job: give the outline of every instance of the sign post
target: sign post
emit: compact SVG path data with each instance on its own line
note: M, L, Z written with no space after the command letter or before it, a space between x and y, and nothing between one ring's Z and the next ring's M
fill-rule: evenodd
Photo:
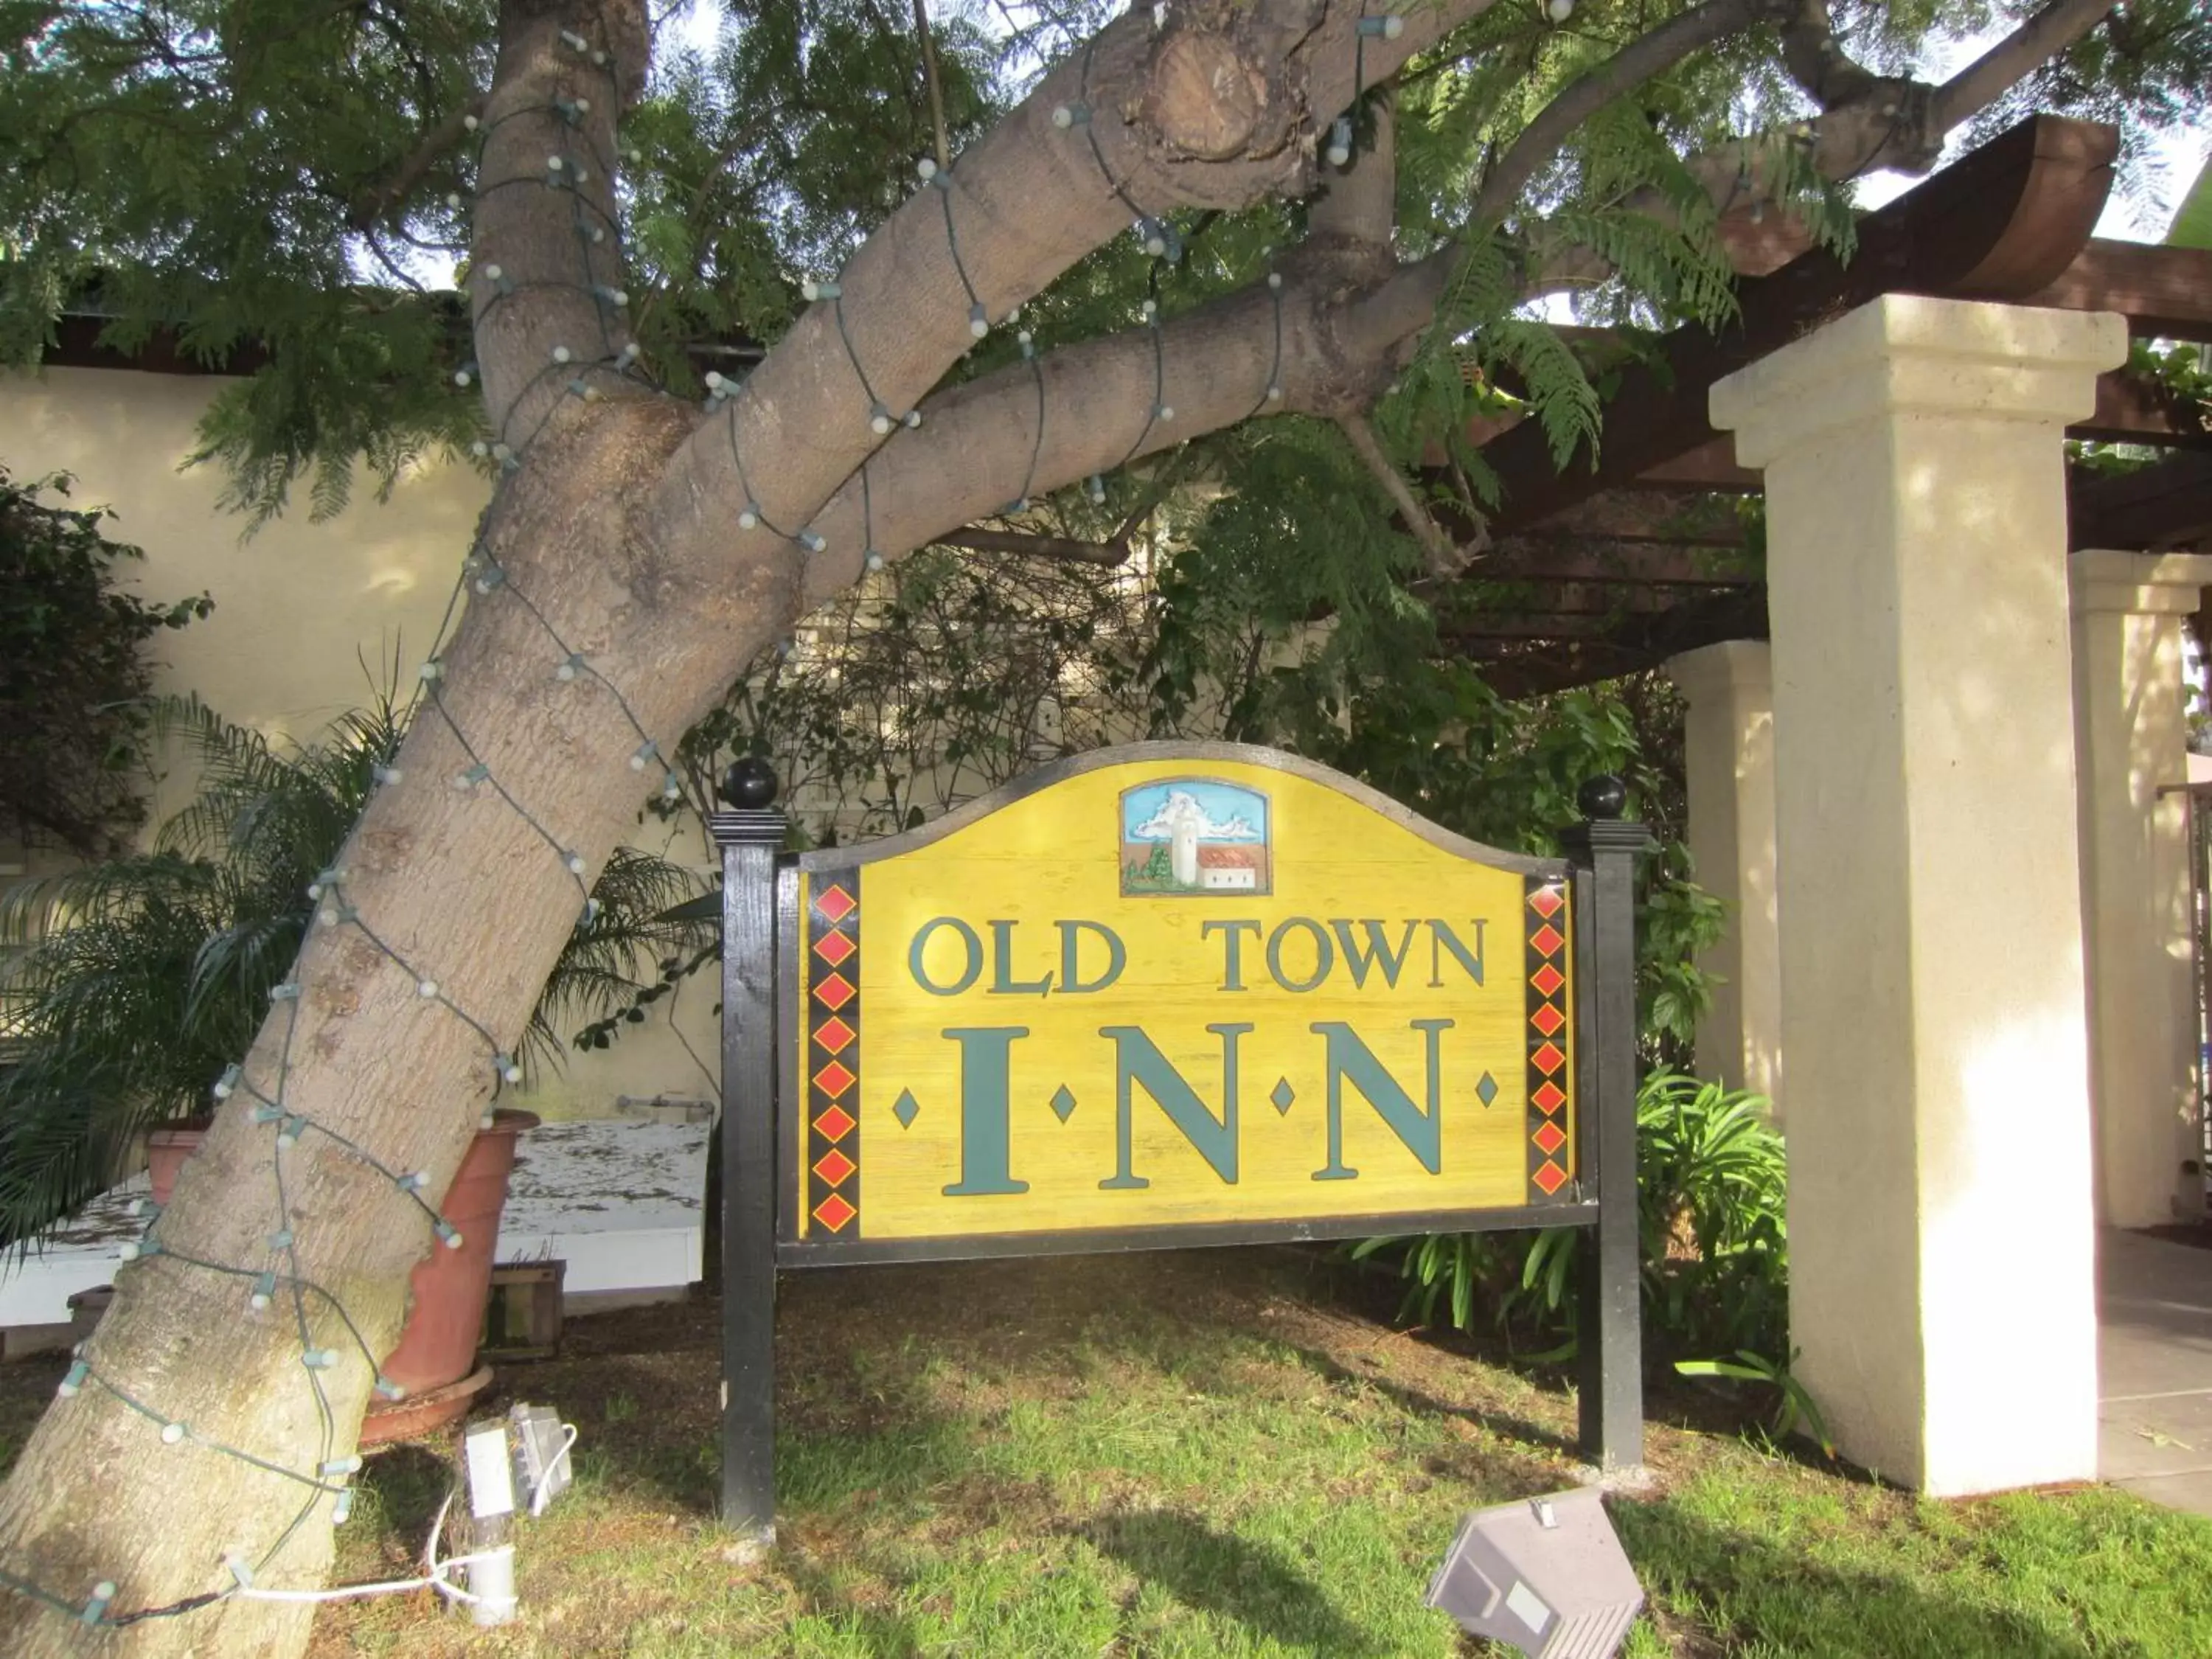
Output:
M1643 1462L1637 1127L1636 1004L1633 874L1636 859L1653 844L1642 825L1620 820L1626 790L1618 778L1598 777L1583 784L1577 802L1586 818L1562 836L1589 899L1580 908L1581 950L1587 968L1583 990L1586 1036L1582 1052L1585 1097L1592 1102L1594 1129L1584 1144L1585 1167L1599 1206L1578 1284L1578 1415L1581 1447L1601 1471L1634 1468Z
M1583 1442L1603 1468L1639 1462L1632 872L1644 832L1619 821L1620 785L1585 794L1571 864L1470 843L1343 775L1280 752L1228 744L1139 744L1060 761L922 828L878 842L776 858L784 825L764 764L741 762L710 824L724 860L724 1518L773 1540L773 1278L777 1268L1569 1225L1593 1228L1583 1291Z
M733 765L721 791L729 809L709 814L709 830L722 854L723 930L721 1084L721 1274L723 1306L721 1516L726 1524L765 1543L774 1542L774 1422L775 1183L776 856L787 831L785 816L773 806L777 781L765 761L748 760Z

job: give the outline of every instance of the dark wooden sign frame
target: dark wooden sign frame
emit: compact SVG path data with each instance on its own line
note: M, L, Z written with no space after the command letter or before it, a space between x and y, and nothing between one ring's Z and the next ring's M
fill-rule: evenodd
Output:
M1081 756L1043 768L923 829L865 845L794 855L780 854L787 826L764 772L753 776L760 800L708 815L723 871L721 1272L723 1291L722 1518L738 1531L772 1540L775 1492L774 1298L778 1268L1324 1240L1413 1232L1489 1231L1570 1224L1592 1230L1580 1273L1579 1439L1585 1454L1603 1470L1633 1467L1643 1460L1635 1121L1634 864L1651 843L1641 825L1619 819L1622 793L1615 780L1595 780L1582 792L1586 820L1563 833L1566 860L1531 860L1472 846L1345 776L1279 751L1230 744L1143 744ZM778 961L801 948L800 875L851 869L913 850L1034 793L1100 766L1138 759L1237 763L1296 774L1359 800L1429 840L1492 866L1572 883L1577 1170L1551 1202L1493 1208L1284 1221L1194 1224L928 1239L807 1241L781 1234L778 1218L796 1212L799 1159L778 1158L779 1147L800 1134L799 1052L804 1041L796 974L777 975Z

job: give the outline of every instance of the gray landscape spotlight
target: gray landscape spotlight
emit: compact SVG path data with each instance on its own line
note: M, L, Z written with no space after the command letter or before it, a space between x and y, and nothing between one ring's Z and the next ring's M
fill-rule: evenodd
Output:
M1625 1639L1645 1598L1604 1511L1601 1491L1593 1486L1475 1511L1468 1516L1429 1585L1425 1602L1447 1611L1468 1632L1510 1644L1534 1659L1610 1659Z

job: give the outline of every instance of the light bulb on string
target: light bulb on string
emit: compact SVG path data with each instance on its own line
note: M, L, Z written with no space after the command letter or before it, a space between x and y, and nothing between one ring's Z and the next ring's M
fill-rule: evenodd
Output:
M1340 168L1347 166L1352 157L1352 121L1348 116L1339 116L1332 125L1324 157L1330 166Z

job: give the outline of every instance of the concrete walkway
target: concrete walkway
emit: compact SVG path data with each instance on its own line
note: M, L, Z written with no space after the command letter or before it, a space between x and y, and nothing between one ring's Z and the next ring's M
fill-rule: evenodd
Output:
M2154 1503L2212 1516L2212 1249L2179 1243L2142 1233L2107 1231L2100 1235L2100 1472L2102 1478Z

